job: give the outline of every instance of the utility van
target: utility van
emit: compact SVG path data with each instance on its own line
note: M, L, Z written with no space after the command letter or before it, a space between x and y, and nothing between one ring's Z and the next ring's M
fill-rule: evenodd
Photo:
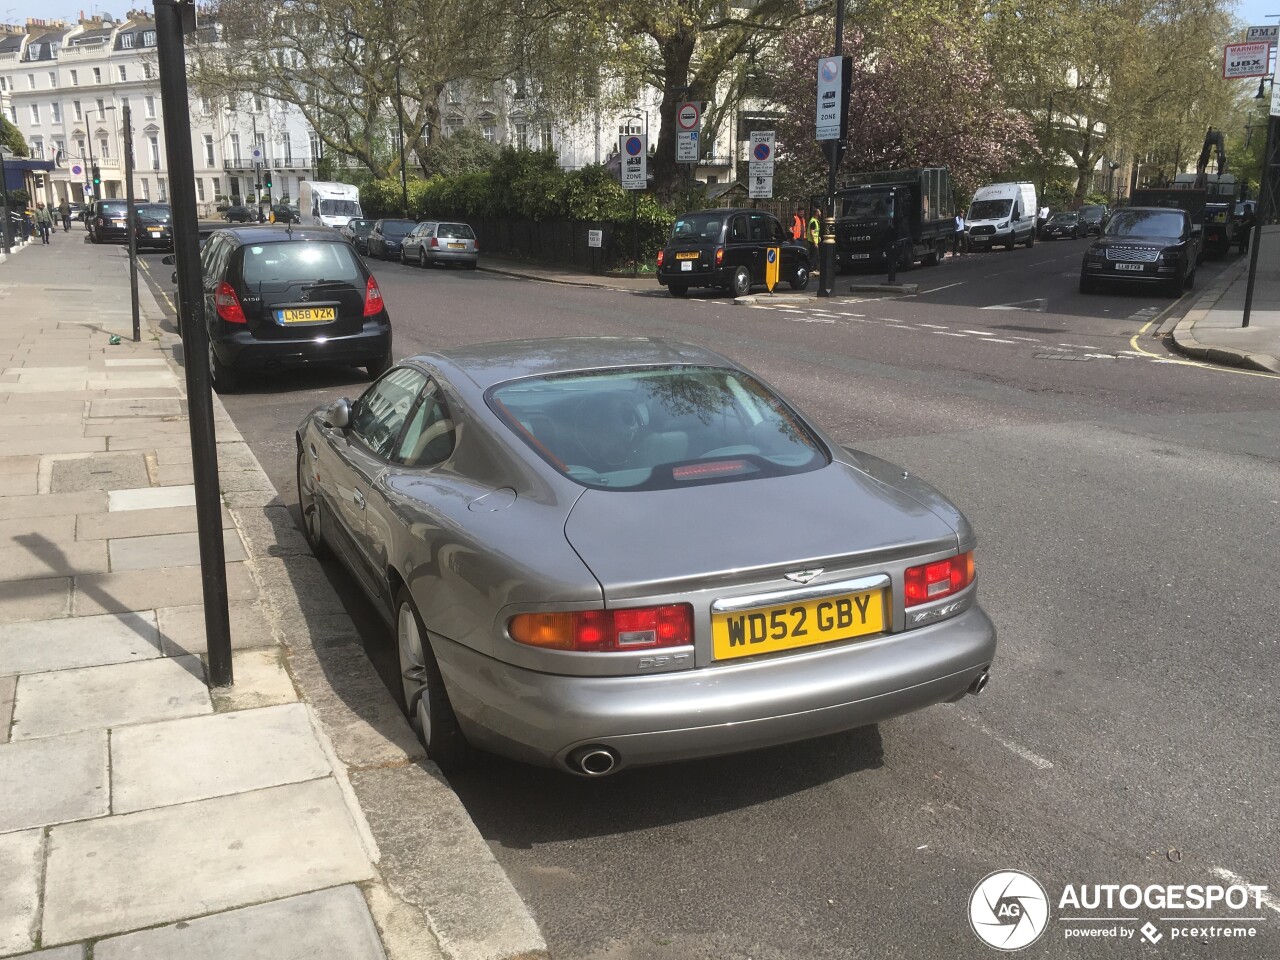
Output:
M344 183L316 181L302 181L299 188L298 204L299 218L303 224L328 226L334 228L345 227L350 220L363 217L357 186Z
M999 244L1011 249L1021 242L1030 248L1034 245L1037 223L1037 196L1034 185L1028 182L992 184L981 188L975 193L966 218L966 232L969 249L988 249Z

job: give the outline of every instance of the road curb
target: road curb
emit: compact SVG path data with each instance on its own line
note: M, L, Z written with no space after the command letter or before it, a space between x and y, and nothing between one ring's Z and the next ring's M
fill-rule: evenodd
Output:
M357 803L349 812L377 846L370 852L380 879L361 885L390 960L550 960L537 924L452 788L425 755L401 710L368 659L348 615L336 597L279 494L215 393L214 411L220 455L219 479L224 501L245 543L249 569L261 595L270 629L285 652L286 669L328 741L331 759ZM177 337L162 330L153 312L144 310L146 324L185 388L185 376L172 353Z
M618 286L610 283L577 280L489 265L480 264L476 267L481 271L523 279L579 287L618 290L626 292L632 292L634 287Z
M891 293L903 295L914 295L918 293L919 285L915 283L897 284L889 284L851 284L848 290L853 293Z
M1190 310L1175 326L1171 334L1171 342L1179 352L1192 358L1205 360L1218 364L1280 374L1280 359L1268 354L1254 353L1235 348L1205 344L1196 338L1194 331L1197 324L1207 316L1247 267L1247 261L1242 261L1233 268L1223 272L1212 286L1204 291Z

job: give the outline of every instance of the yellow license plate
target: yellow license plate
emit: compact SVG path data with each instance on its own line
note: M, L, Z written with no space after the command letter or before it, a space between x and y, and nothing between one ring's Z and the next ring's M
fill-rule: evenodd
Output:
M699 258L700 254L697 252L677 252L675 258L678 260L695 260Z
M284 309L278 312L282 323L301 323L331 321L336 318L336 307L318 307L316 308L306 308Z
M448 249L465 249L465 243L454 243L452 242L448 244Z
M885 590L867 592L798 602L779 606L712 615L713 655L716 661L776 652L882 632L885 628L884 602Z
M162 233L162 228L148 228L149 233L158 235Z

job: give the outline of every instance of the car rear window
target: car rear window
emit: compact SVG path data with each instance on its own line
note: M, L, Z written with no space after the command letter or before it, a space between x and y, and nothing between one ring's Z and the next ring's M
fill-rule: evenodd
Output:
M441 223L438 228L437 233L437 237L443 239L456 239L467 240L474 239L475 235L471 227L467 224L451 223Z
M127 210L127 201L110 202L102 201L100 207L100 214L108 216L122 216L126 214Z
M718 241L726 215L716 213L699 213L684 216L676 220L672 230L671 237L672 241Z
M793 474L818 468L830 462L825 448L784 401L754 378L732 369L696 366L666 366L604 370L524 379L492 387L487 395L490 406L523 441L558 471L587 487L615 490L652 490Z
M397 220L389 220L383 221L382 230L384 235L395 237L407 235L416 225L413 221Z
M136 215L139 220L148 220L166 223L170 222L172 217L171 208L167 206L157 205L138 206L136 210Z
M357 256L348 244L318 241L284 241L275 243L248 244L243 247L242 275L245 285L301 280L312 281L324 280L345 281L357 285L365 283Z

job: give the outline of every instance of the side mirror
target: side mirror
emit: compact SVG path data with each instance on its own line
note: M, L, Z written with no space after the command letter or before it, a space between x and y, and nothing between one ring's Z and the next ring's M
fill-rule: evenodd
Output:
M175 255L170 254L163 257L162 262L163 265L176 265L176 259Z
M340 398L326 407L321 416L322 423L327 427L335 429L346 429L350 422L350 401L345 398Z

